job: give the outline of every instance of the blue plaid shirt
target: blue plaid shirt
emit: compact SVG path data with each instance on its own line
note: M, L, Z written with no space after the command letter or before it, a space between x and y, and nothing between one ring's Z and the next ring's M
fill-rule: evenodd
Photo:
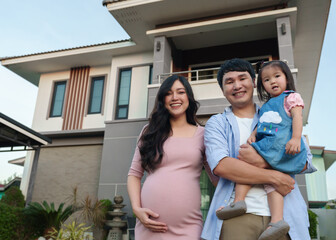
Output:
M232 111L231 106L225 109L224 113L212 116L208 121L205 127L204 141L205 141L207 160L212 171L216 168L216 167L222 158L227 157L237 158L240 145L240 135L237 121ZM284 197L284 219L290 226L289 234L292 240L305 240L310 239L308 228L309 224L307 209L306 204L300 192L298 185L295 182L294 190ZM231 196L234 189L235 184L228 179L220 178L213 197L201 237L207 240L215 240L219 239L222 225L222 220L217 219L215 212L219 207L228 205ZM303 138L305 145L308 150L307 165L307 170L302 173L307 173L316 171L311 162L312 156L305 138ZM256 113L253 120L253 126L257 125L259 117L258 115L259 107L256 105Z

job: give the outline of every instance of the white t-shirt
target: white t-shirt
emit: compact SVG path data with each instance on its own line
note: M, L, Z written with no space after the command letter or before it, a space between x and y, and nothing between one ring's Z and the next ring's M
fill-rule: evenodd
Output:
M260 185L253 185L252 187L247 194L245 200L247 207L247 213L251 213L256 215L265 216L271 216L267 200L267 195L264 189L263 185L258 184ZM240 118L236 116L235 116L238 124L240 135L240 145L246 143L248 138L253 130L252 127L253 119L247 118ZM234 192L230 200L232 200L233 202L234 196Z

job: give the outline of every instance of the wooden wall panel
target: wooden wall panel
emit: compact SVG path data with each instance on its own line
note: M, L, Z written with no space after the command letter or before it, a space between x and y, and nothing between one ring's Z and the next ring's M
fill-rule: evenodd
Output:
M90 67L80 67L71 69L70 78L68 84L68 89L65 102L64 119L63 123L62 130L71 130L82 129L83 124L83 120L85 113L85 103L87 95L89 80Z

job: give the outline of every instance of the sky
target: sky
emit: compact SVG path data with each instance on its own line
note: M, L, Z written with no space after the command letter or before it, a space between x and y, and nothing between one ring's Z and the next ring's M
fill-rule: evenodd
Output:
M8 0L2 0L0 4L0 57L13 56L50 51L126 39L130 38L102 4L102 0L59 0L55 1L49 0L14 1ZM332 123L336 116L336 95L333 91L336 87L335 75L333 71L336 53L336 14L330 14L328 21L312 103L307 124L304 128L303 133L308 135L310 145L323 146L329 150L336 150L336 129ZM38 90L36 86L28 82L0 65L0 112L31 128L35 104ZM25 156L23 152L0 153L0 181L5 180L16 172L19 176L23 171L23 167L6 163L9 160ZM327 170L327 181L329 198L336 198L336 163ZM336 0L332 0L330 13L336 13Z

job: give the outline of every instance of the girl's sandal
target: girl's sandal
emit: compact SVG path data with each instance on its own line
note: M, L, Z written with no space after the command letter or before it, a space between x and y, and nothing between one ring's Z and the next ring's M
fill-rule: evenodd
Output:
M227 206L221 209L216 211L216 215L219 219L224 220L236 217L245 214L247 209L245 201L241 200L243 201L233 202L231 203Z
M270 228L266 229L260 236L258 239L259 240L275 240L280 238L286 235L288 232L290 228L288 224L288 223L283 220L281 220L275 223L269 223Z

